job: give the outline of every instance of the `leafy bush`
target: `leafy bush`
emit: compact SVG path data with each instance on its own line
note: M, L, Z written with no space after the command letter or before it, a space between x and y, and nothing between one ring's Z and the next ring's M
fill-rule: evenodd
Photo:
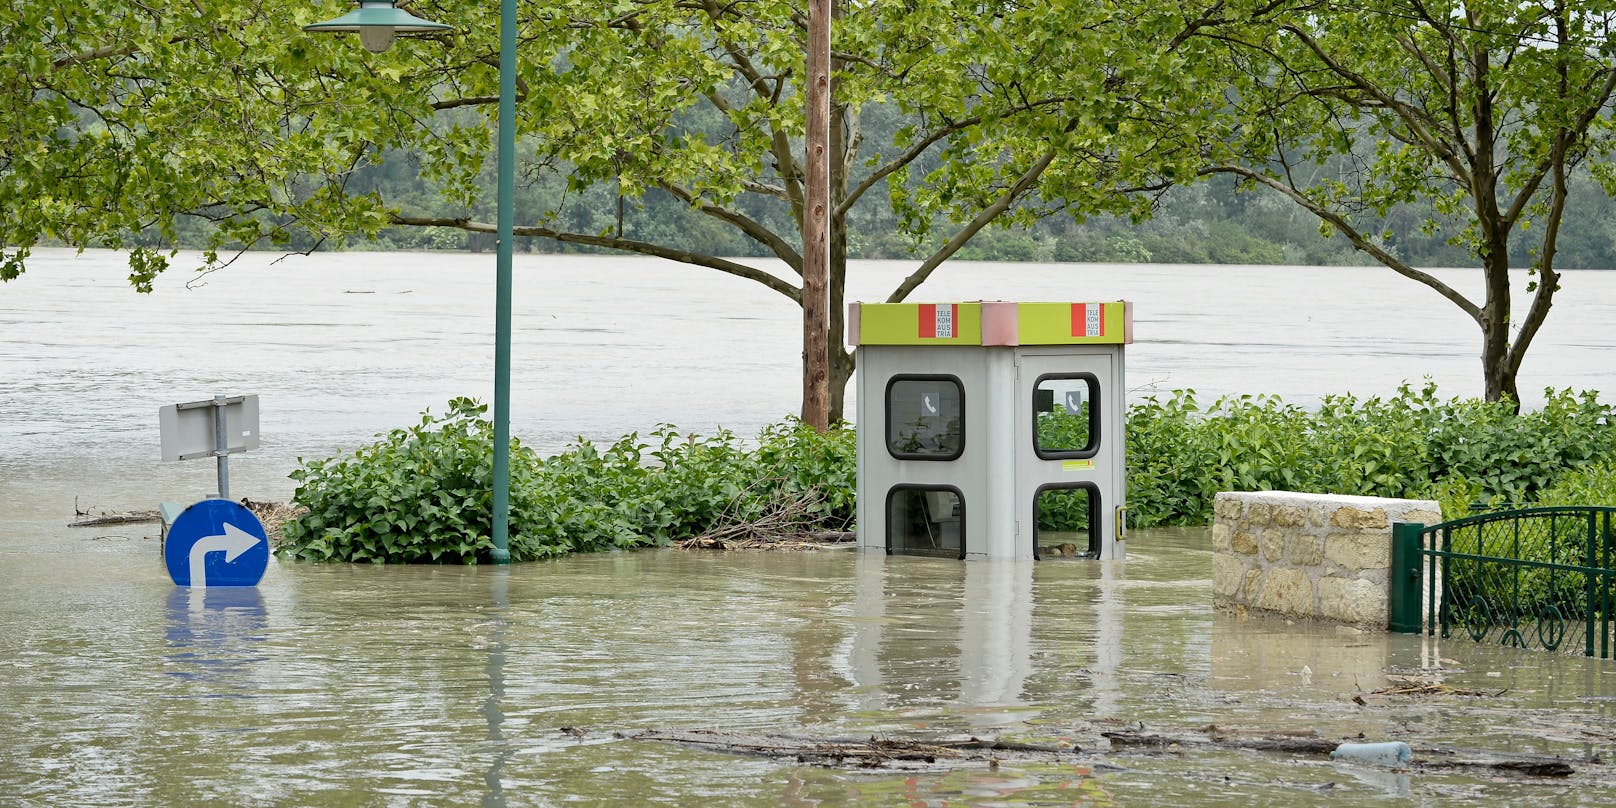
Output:
M308 512L283 526L277 552L306 560L422 562L472 561L491 550L492 425L480 417L487 407L464 397L450 401L447 413L440 417L427 412L416 426L394 430L349 456L307 462L289 476L300 484L293 499ZM511 456L513 534L534 509L534 492L529 484L539 464L533 453L513 441ZM534 558L530 546L512 544L512 557Z
M1068 412L1063 406L1051 411L1038 412L1036 418L1036 445L1040 450L1057 452L1078 451L1089 447L1091 439L1089 432L1090 420L1090 402L1084 400L1077 413Z
M1275 489L1397 497L1457 498L1460 491L1468 502L1526 502L1573 470L1616 450L1616 411L1591 392L1547 391L1543 408L1515 415L1507 402L1438 399L1434 384L1415 392L1405 385L1392 398L1328 396L1312 412L1265 396L1224 397L1203 411L1190 391L1178 391L1164 401L1153 397L1131 408L1127 428L1128 491L1132 524L1138 528L1164 524L1203 524L1210 520L1212 497L1220 490L1250 491Z
M1090 522L1090 496L1087 490L1079 488L1049 488L1037 496L1034 509L1037 529L1041 531L1088 531Z
M1187 524L1209 512L1212 495L1217 493L1203 475L1209 464L1202 445L1201 417L1194 390L1179 390L1164 401L1152 397L1130 407L1126 435L1126 450L1129 517L1132 524L1141 527L1169 524Z
M1548 392L1544 408L1515 416L1504 403L1438 399L1433 385L1416 392L1405 386L1392 398L1327 397L1312 411L1266 396L1225 396L1204 409L1189 389L1131 406L1126 441L1131 525L1206 524L1218 491L1274 489L1440 499L1450 519L1477 503L1541 502L1616 503L1616 412L1593 393ZM856 455L854 430L843 424L822 435L794 419L766 428L752 445L725 431L707 438L685 435L664 424L645 443L634 433L602 449L583 441L545 460L513 441L510 540L513 561L573 552L666 545L709 532L719 525L750 522L785 501L804 503L818 529L846 530L855 518ZM427 412L417 426L391 432L347 457L311 461L292 474L306 515L284 527L278 552L301 559L475 563L489 552L492 430L481 404L456 398L442 418ZM1085 418L1043 418L1038 430L1051 445L1084 444ZM1083 524L1075 498L1068 513L1052 503L1049 524Z
M1454 401L1443 411L1431 438L1432 461L1446 473L1481 482L1488 494L1519 502L1532 500L1540 489L1551 486L1567 471L1609 454L1612 448L1612 407L1599 402L1595 392L1548 391L1541 410L1512 414L1506 402Z
M602 449L585 440L543 461L516 441L511 444L510 551L513 562L568 553L665 545L702 534L720 524L755 519L781 498L805 501L819 526L834 530L847 529L854 516L854 432L842 425L822 435L795 420L766 428L752 450L726 430L710 438L683 435L667 424L654 431L650 445L633 433ZM407 563L474 563L486 559L491 548L492 429L482 404L463 398L452 400L444 417L425 413L417 426L393 431L349 456L308 462L290 476L300 483L294 498L308 513L284 526L278 553L305 560Z
M755 453L761 479L776 481L780 492L788 496L807 495L814 504L810 507L826 530L849 530L856 517L856 432L851 425L843 423L832 426L823 434L795 418L765 428L760 436L760 444Z
M1605 457L1586 465L1572 469L1563 475L1551 486L1540 491L1535 498L1534 505L1549 506L1561 506L1572 505L1616 507L1616 458Z

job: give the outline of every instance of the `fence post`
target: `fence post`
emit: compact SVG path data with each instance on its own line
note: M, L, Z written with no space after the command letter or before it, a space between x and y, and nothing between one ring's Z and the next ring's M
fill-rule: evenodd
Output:
M1397 522L1392 525L1391 563L1388 572L1388 628L1390 632L1418 634L1421 629L1420 596L1421 588L1421 534L1424 528L1423 523Z
M1599 575L1585 573L1585 656L1593 657L1595 653L1595 635L1600 604L1597 599ZM1598 512L1589 509L1585 519L1586 535L1583 566L1588 567L1597 567L1599 545Z

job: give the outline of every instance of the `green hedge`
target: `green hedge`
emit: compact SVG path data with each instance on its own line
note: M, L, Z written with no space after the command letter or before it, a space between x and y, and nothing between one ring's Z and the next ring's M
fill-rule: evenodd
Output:
M817 526L830 530L848 529L854 517L854 442L852 429L841 426L822 435L794 420L768 427L751 446L726 431L712 437L685 436L669 425L657 428L647 443L633 433L604 448L583 441L545 460L512 440L509 545L512 561L525 561L568 553L665 545L700 534L717 523L754 520L779 501L804 502ZM392 431L347 456L308 462L290 476L300 484L293 499L308 512L283 526L277 552L289 557L319 561L474 563L486 559L491 548L492 428L482 404L457 398L442 417L427 412L417 426Z
M1433 384L1416 391L1405 386L1392 398L1331 396L1311 410L1264 396L1230 396L1203 407L1189 389L1131 406L1127 434L1129 519L1133 527L1207 524L1216 492L1272 489L1440 499L1446 514L1458 514L1472 502L1578 501L1582 504L1608 504L1616 487L1616 416L1593 392L1547 391L1543 408L1517 415L1504 403L1438 398ZM511 455L511 552L513 560L529 560L573 552L665 545L701 534L718 524L754 521L784 501L806 502L817 528L848 530L855 515L855 433L844 424L822 435L792 419L765 429L755 441L744 442L725 430L712 437L687 436L664 424L643 441L634 433L602 449L585 441L543 460L514 440ZM473 563L489 552L492 427L478 403L456 398L442 417L427 412L418 425L393 431L349 455L308 462L292 474L305 515L283 527L278 553L309 560ZM1046 425L1053 432L1087 428L1081 418Z
M1437 498L1451 504L1458 501L1530 502L1577 469L1611 456L1616 445L1616 413L1593 392L1545 391L1546 403L1538 410L1515 414L1506 402L1438 398L1434 384L1417 391L1405 386L1389 398L1327 397L1312 411L1266 396L1227 396L1206 407L1199 406L1192 391L1179 391L1164 399L1151 398L1130 408L1127 439L1130 516L1135 527L1209 523L1213 496L1219 491L1288 490L1393 497Z

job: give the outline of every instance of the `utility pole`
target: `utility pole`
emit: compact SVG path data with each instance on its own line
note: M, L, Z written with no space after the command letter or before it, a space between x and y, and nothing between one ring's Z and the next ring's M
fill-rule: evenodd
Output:
M802 227L803 241L803 420L820 433L828 429L829 407L828 379L829 363L828 320L829 229L830 185L828 146L830 115L831 0L809 0L806 65L805 202Z

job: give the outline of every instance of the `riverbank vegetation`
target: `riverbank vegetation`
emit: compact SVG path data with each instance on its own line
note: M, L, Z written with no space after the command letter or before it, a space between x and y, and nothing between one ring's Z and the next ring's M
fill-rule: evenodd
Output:
M1474 503L1616 504L1616 409L1591 392L1549 391L1541 409L1515 414L1508 402L1440 398L1434 384L1384 397L1328 396L1313 410L1264 396L1230 396L1203 405L1189 389L1132 405L1127 437L1130 526L1206 525L1216 492L1277 489L1441 500L1448 519L1466 513ZM514 441L511 456L511 552L513 560L532 560L569 553L672 545L706 536L737 536L757 527L797 536L851 529L855 513L855 445L853 428L844 424L821 434L790 419L747 441L727 431L703 438L663 425L644 437L633 433L605 447L584 440L547 459ZM410 427L394 430L349 455L307 462L291 476L300 484L294 500L308 512L283 526L278 553L314 561L475 562L489 551L492 430L483 405L462 397Z
M1128 428L1128 496L1134 527L1208 524L1217 491L1287 490L1392 497L1433 498L1442 502L1447 517L1475 503L1528 503L1548 497L1581 496L1584 504L1608 504L1616 488L1598 488L1599 481L1614 481L1610 470L1600 476L1592 469L1607 468L1616 450L1616 409L1592 392L1547 391L1541 409L1515 414L1511 402L1439 398L1434 384L1415 390L1406 385L1390 397L1326 396L1316 409L1307 409L1267 396L1231 396L1202 406L1191 390L1146 400L1130 408Z
M847 530L854 516L855 463L852 428L841 426L820 434L794 420L767 427L755 442L745 442L726 430L709 437L690 436L664 424L645 438L632 433L603 448L585 440L545 459L514 440L511 453L510 550L512 561L526 561L570 553L669 545L741 525L766 522L778 529L805 533ZM283 527L277 553L304 560L410 563L473 563L490 551L493 426L483 415L487 406L462 398L453 400L443 415L426 412L417 425L392 431L349 455L306 462L290 476L300 484L293 499L308 512Z

